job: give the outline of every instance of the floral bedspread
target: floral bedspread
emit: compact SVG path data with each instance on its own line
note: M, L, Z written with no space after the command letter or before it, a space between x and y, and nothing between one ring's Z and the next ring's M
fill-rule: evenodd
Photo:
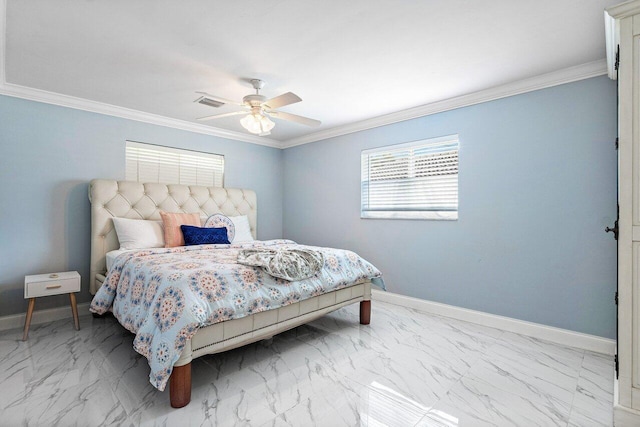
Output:
M303 246L288 240L269 240L238 244L189 246L136 251L123 254L116 259L102 286L93 299L89 310L101 315L111 308L115 316L124 327L135 334L134 349L148 359L151 368L150 383L160 390L164 390L173 368L187 342L200 327L227 320L240 318L259 312L284 306L350 285L360 280L380 277L381 273L371 264L354 253L346 250ZM324 266L315 276L299 281L288 281L268 275L259 267L252 267L237 263L238 252L246 248L313 249L323 253Z

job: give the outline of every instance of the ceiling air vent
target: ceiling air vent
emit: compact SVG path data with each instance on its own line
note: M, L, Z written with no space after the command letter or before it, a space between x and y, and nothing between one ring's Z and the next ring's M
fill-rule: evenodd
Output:
M221 102L203 96L193 101L195 102L212 107L218 108L225 104Z

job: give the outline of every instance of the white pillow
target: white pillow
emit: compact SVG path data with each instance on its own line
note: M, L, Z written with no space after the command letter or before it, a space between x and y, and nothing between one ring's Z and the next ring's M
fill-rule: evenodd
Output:
M251 233L248 217L245 215L241 216L237 216L229 217L233 223L235 227L235 237L231 243L236 243L254 241L254 239Z
M137 249L165 247L164 236L162 221L146 220L139 220L123 218L112 218L120 244L120 249Z

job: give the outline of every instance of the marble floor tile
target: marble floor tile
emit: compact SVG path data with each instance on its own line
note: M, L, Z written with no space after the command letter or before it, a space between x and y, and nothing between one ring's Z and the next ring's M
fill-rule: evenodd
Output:
M458 382L447 394L445 398L433 406L424 419L417 425L421 427L435 426L566 426L569 416L570 404L566 403L559 412L557 405L550 405L542 399L529 399L480 381L465 377Z
M570 415L570 420L574 425L603 426L611 426L613 421L611 409L613 405L612 399L607 396L603 398L598 389L594 391L592 387L593 383L581 377L578 383Z
M78 384L72 387L62 389L58 388L53 388L46 390L39 390L26 396L21 400L4 407L2 411L2 425L10 426L27 425L31 426L78 425L89 425L93 426L116 425L126 422L127 416L120 402L104 379L99 379Z
M314 327L341 334L348 333L352 333L353 328L358 329L362 337L368 337L370 342L384 342L388 345L390 345L408 340L416 333L421 330L420 324L418 320L396 316L390 313L375 307L372 303L371 323L376 325L376 328L371 328L370 325L359 325L359 314L349 306L327 315L310 323Z
M367 385L362 385L349 380L342 380L340 388L335 387L302 402L271 420L267 421L263 426L367 426L371 427L378 426L401 427L416 425L428 412L428 408L393 390L375 382Z
M150 385L148 361L132 349L133 335L122 328L113 317L97 319L82 315L80 332L67 320L32 326L28 342L21 342L22 330L0 331L0 426L99 425L150 426L189 425L216 426L446 426L516 425L609 426L612 419L613 371L612 358L503 331L376 301L373 305L371 325L360 325L358 304L346 307L307 324L269 339L220 354L203 357L192 361L192 401L183 409L170 408L168 391L160 392Z
M507 344L500 343L490 349L486 354L481 357L467 373L467 377L490 384L500 389L513 393L531 400L536 399L541 399L545 401L571 403L576 390L582 359L578 360L575 366L564 360L552 363L545 359L538 359L535 353L520 352Z
M511 348L511 349L524 355L528 354L540 363L550 366L562 367L563 366L571 367L575 370L582 365L585 352L582 350L557 344L510 332L505 332L500 341L494 348L495 349L499 346Z
M582 365L571 412L569 426L609 426L613 423L611 408L613 405L613 384L611 380L614 370L613 361L611 357L607 357L586 351Z
M223 367L222 374L247 391L254 400L265 403L274 413L281 413L302 402L316 395L322 394L324 390L341 387L337 382L339 378L330 367L330 361L312 347L300 343L296 345L289 343L284 347L279 347L273 356L256 361L239 370L231 371ZM273 346L280 344L275 337Z

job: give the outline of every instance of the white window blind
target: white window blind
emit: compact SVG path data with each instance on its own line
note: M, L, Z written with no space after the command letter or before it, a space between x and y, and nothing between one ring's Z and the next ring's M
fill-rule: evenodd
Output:
M126 179L131 181L146 182L156 182L174 184L211 186L222 187L224 172L224 156L215 154L173 148L130 141L126 141Z
M450 219L458 219L458 158L459 144L457 135L449 136L361 151L361 218Z

